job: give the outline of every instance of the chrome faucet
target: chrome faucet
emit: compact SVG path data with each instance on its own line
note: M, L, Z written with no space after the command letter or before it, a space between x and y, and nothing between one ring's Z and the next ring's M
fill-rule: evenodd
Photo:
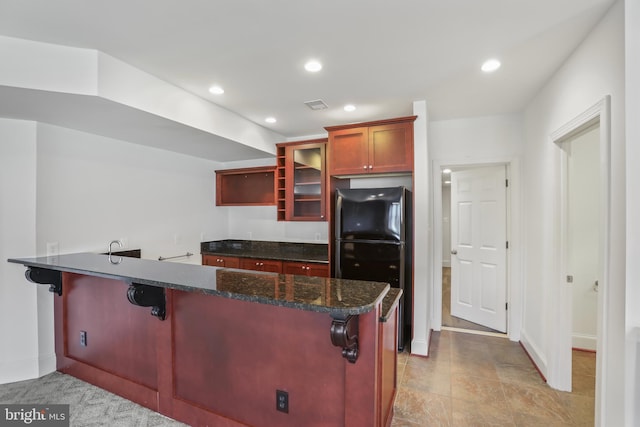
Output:
M121 250L123 246L123 245L121 241L119 240L114 240L109 243L108 251L108 255L111 256L112 252L112 248L113 244L118 244Z

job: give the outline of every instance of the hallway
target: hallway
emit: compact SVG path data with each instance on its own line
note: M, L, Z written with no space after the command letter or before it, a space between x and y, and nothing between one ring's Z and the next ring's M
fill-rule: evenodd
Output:
M448 331L432 332L430 357L425 358L400 354L398 361L398 394L396 400L393 427L441 426L592 426L594 421L595 354L574 351L573 393L559 392L546 385L519 344L500 337L493 337Z

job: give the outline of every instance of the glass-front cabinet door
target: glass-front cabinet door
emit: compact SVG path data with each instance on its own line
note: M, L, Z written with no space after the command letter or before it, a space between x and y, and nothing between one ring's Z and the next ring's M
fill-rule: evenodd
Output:
M286 176L287 220L298 220L321 221L326 220L325 215L325 143L315 143L286 146Z

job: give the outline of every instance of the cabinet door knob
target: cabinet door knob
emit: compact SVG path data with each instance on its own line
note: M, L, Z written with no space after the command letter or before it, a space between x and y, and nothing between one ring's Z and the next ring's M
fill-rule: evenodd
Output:
M374 167L371 165L369 165L369 169L372 169Z
M367 169L367 165L365 165L362 167L366 170Z

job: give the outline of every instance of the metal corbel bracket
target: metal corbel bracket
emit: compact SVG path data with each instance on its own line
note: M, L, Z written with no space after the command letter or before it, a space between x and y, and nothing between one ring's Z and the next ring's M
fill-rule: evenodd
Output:
M144 307L152 307L151 311L151 315L157 317L161 320L165 320L166 312L166 303L164 289L160 287L142 284L132 283L127 290L127 298L131 304Z
M62 275L60 271L46 269L35 267L28 267L25 273L25 276L27 280L33 283L42 284L50 284L49 291L55 293L60 296L62 295Z
M342 347L342 356L347 359L350 363L355 363L358 357L358 344L359 322L359 316L347 315L332 315L333 320L331 326L330 335L331 333L331 341L334 346Z

